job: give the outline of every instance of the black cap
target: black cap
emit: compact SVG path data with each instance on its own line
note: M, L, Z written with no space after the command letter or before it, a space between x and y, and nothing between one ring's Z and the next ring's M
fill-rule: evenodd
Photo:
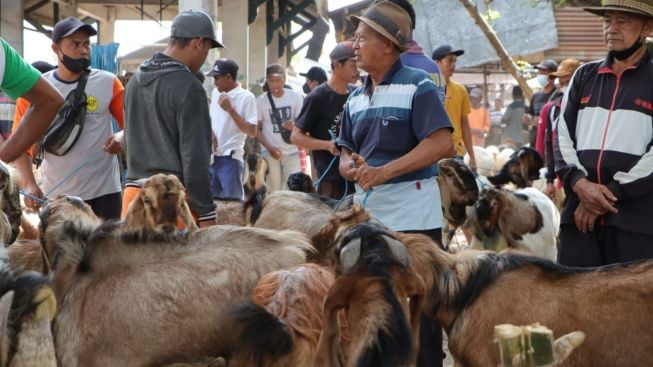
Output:
M432 54L432 59L435 60L439 60L443 58L447 55L449 54L453 54L457 56L460 56L464 54L464 50L461 49L455 50L449 45L441 45L434 50Z
M327 81L327 74L322 68L315 66L309 69L306 73L300 73L300 75L306 77L307 79L316 81L320 83Z
M219 59L215 61L215 62L212 68L209 72L204 75L214 77L218 75L231 75L235 81L238 71L239 67L233 60L227 59Z
M171 28L171 37L184 38L196 38L200 37L210 40L212 44L212 48L224 48L223 43L217 39L214 29L214 24L212 19L209 15L202 11L196 10L188 10L177 15L173 20Z
M544 60L539 64L535 66L535 70L536 69L543 71L547 71L556 72L558 68L558 64L553 60L548 59Z
M90 25L82 22L78 19L72 16L59 21L56 23L52 31L52 38L53 43L58 43L60 39L71 36L71 35L80 30L84 30L91 36L97 35L97 31Z
M43 61L36 61L31 64L34 68L35 68L42 74L43 74L56 68L56 66L52 65L47 62Z

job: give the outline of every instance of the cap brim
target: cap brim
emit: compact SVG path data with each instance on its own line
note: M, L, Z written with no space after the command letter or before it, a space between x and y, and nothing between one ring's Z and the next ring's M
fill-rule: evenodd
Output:
M653 19L653 14L648 13L640 10L630 8L611 6L607 6L603 7L589 7L583 8L583 10L598 16L604 16L606 11L616 11L629 13L641 15L648 17L652 17Z
M215 39L213 39L209 38L212 44L212 47L210 48L227 48L224 45Z
M548 67L540 65L535 65L534 68L541 71L547 71L556 72L557 70L557 66L555 69L553 68Z
M219 75L223 75L221 74L220 73L213 70L211 70L203 75L205 75L205 76L209 77L213 77Z
M307 77L309 75L306 73L299 73L299 75L303 77Z
M393 36L391 36L389 32L384 29L381 25L374 21L364 16L350 15L348 20L357 28L360 22L362 21L377 32L392 41L402 53L408 49L407 45L402 45L395 41Z

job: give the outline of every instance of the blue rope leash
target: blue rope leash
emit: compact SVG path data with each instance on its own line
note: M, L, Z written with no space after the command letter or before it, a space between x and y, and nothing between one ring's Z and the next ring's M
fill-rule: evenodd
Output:
M77 173L84 167L96 158L99 154L103 152L103 148L101 148L98 150L88 158L81 164L62 179L61 181L45 194L43 199L35 197L26 193L22 189L19 193L23 195L39 202L44 203L52 192L55 190Z
M361 208L364 209L365 209L366 205L366 203L370 195L372 194L373 190L371 187L366 193L363 200L361 204Z
M347 196L348 190L348 183L349 181L345 179L345 189L343 195L335 207L333 213L336 213L341 205L344 201Z
M485 190L487 188L491 187L491 186L487 184L480 179L480 175L477 173L473 173L475 178L477 182L480 187L481 190Z
M315 191L318 191L320 185L323 180L332 167L336 160L337 160L338 156L334 156L329 164L326 169L318 180L314 184Z

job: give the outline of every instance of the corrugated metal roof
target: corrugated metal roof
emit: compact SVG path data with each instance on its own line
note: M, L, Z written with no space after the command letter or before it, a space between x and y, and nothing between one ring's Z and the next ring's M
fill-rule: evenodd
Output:
M546 50L543 57L560 61L567 58L575 58L585 62L586 61L596 60L605 57L607 50L603 40L603 34L601 18L585 11L579 7L555 7L554 12L558 33L558 47L550 50Z

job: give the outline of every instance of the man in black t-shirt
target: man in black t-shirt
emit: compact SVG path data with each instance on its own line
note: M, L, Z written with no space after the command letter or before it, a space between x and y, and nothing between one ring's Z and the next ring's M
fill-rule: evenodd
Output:
M531 98L527 113L525 117L529 132L528 142L531 144L531 148L535 146L535 140L539 122L539 118L542 107L547 103L555 98L559 94L553 80L548 78L550 74L557 71L558 65L554 60L545 60L535 67L538 71L537 79L539 84L542 88L542 90L534 94Z
M312 151L313 163L318 175L315 182L318 184L317 193L338 199L344 195L346 183L339 172L338 150L335 146L334 137L338 136L338 130L344 105L352 88L349 84L358 81L359 73L354 57L353 42L347 41L338 44L330 54L332 73L330 79L313 90L304 100L303 105L292 132L291 141L299 147ZM348 192L354 192L353 183L348 185Z

